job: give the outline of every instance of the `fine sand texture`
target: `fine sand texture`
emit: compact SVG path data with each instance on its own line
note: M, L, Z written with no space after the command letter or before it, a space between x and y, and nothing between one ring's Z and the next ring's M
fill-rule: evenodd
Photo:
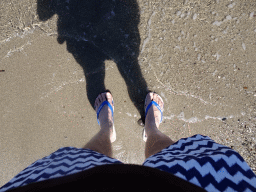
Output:
M69 146L81 148L100 130L93 107L97 95L109 88L114 98L114 120L117 138L113 145L113 157L125 163L143 164L145 144L142 138L144 115L144 102L148 90L156 91L164 100L163 121L159 129L174 141L198 134L208 136L216 142L236 150L245 160L256 174L256 21L256 0L122 0L89 1L68 0L64 1L51 0L1 0L0 5L0 129L0 187L6 183L21 171L37 160L49 155L60 148Z

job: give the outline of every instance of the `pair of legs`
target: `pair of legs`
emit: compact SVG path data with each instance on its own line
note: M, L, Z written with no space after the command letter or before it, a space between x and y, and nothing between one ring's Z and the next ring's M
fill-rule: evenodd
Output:
M146 145L145 150L145 156L146 158L159 152L163 149L175 143L169 137L164 134L158 129L161 118L161 113L154 104L152 105L148 111L145 121L145 130L147 137ZM113 136L113 124L112 113L110 109L106 104L100 111L99 118L101 130L84 146L84 148L93 150L108 156L112 157L111 137ZM112 106L112 96L108 91L107 93L103 93L98 96L95 101L95 107L96 111L97 111L102 102L106 101L105 94L108 101ZM146 98L146 107L150 103L152 99L163 109L163 103L157 95L150 91Z

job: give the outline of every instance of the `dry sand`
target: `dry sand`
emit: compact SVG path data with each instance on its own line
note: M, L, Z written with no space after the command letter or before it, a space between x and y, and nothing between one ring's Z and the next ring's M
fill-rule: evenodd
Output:
M107 34L103 34L106 28L99 25L93 28L92 32L86 37L89 42L93 42L92 35L97 34L99 39L107 37L106 43L100 43L95 40L97 46L114 60L105 60L105 67L91 67L86 71L86 75L105 73L105 87L111 91L114 97L115 111L114 120L118 139L113 144L114 157L126 163L142 164L145 159L144 154L145 144L142 139L142 128L137 122L141 117L142 102L141 97L145 97L145 90L153 90L163 97L164 103L163 123L159 126L161 131L176 141L183 138L198 134L207 135L218 143L225 145L234 149L242 156L256 174L256 76L256 4L255 0L209 0L205 1L179 0L161 0L155 1L137 0L140 18L138 25L138 50L135 54L139 68L131 72L131 76L137 73L142 82L137 94L132 93L133 81L138 82L135 78L124 79L124 74L129 73L129 67L124 68L121 74L119 66L131 66L129 62L125 63L113 49L120 46L113 39L119 29L113 23L108 25ZM54 14L51 18L41 21L37 12L37 0L1 0L0 7L0 71L0 84L1 88L0 101L0 171L0 187L6 183L22 170L35 161L46 156L62 147L71 146L81 148L100 130L92 104L95 97L104 84L88 88L95 91L87 92L87 84L82 65L67 48L67 40L61 45L57 39L60 32L57 26L59 14ZM73 40L82 35L76 36L69 31L69 39ZM84 57L82 62L88 61ZM116 12L113 17L118 17Z

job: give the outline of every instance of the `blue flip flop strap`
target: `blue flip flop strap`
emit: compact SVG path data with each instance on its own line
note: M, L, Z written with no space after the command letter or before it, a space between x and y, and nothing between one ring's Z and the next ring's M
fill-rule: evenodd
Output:
M145 114L145 118L146 116L148 111L152 104L153 104L160 110L161 114L161 119L160 124L162 121L162 116L163 118L162 112L160 107L155 101L151 101L151 102L147 107Z
M98 120L99 114L101 110L104 106L106 104L109 106L112 112L113 122L114 120L113 113L113 109L111 105L108 101L104 101L98 109L97 114L97 120L99 125L100 125L99 118Z

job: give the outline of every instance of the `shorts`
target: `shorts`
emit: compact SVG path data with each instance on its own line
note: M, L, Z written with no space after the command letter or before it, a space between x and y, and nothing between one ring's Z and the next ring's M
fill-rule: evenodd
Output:
M158 153L147 158L142 165L159 169L171 173L208 191L256 191L256 176L248 165L241 156L237 152L226 146L216 143L207 136L198 134L191 137L181 139ZM59 149L55 152L35 162L22 171L7 183L0 189L0 192L6 191L6 190L26 185L30 183L37 182L49 179L61 177L72 174L101 165L108 164L124 164L120 161L89 149L76 148L72 147L65 147Z

